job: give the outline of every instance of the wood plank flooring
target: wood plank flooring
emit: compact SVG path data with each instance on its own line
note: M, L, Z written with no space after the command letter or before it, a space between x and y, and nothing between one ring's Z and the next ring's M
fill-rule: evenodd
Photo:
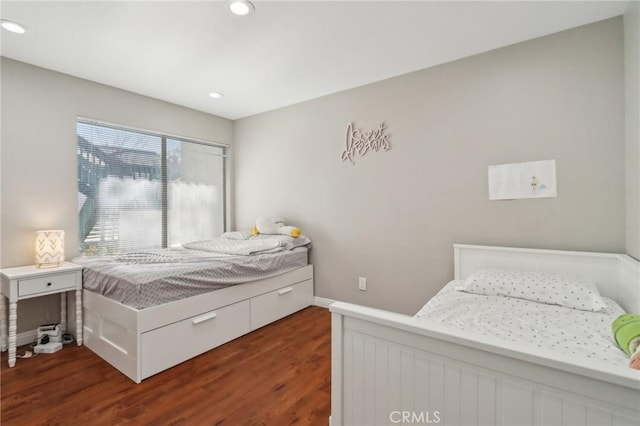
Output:
M41 354L31 359L18 359L15 368L7 368L7 352L1 355L0 380L0 421L2 425L116 425L120 424L195 425L327 425L330 412L330 354L331 324L329 310L317 307L310 307L301 311L136 384L84 346L69 345L53 355Z

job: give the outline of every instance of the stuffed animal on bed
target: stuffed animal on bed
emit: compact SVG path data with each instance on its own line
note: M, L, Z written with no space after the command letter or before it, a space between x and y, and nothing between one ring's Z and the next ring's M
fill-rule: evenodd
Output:
M283 220L279 218L262 216L257 219L252 231L252 235L265 234L278 234L291 236L295 238L301 234L301 230L293 226L285 226Z
M612 324L612 328L616 341L623 351L630 357L629 366L632 368L640 370L640 315L625 314L618 317Z

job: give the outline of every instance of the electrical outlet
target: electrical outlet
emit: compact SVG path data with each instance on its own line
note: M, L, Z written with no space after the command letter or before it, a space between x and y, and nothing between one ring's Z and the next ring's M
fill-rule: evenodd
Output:
M358 280L359 290L364 291L366 291L367 290L366 279L365 277L359 277Z

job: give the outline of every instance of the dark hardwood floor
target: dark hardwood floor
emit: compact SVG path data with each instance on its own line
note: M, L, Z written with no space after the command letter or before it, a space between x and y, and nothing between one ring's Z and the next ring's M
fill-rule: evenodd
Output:
M190 425L327 425L330 412L330 312L320 307L310 307L147 379L137 385L84 346L68 345L55 354L41 354L31 359L18 359L15 368L8 368L6 352L2 354L0 372L1 401L0 421L2 425L115 425L119 424Z

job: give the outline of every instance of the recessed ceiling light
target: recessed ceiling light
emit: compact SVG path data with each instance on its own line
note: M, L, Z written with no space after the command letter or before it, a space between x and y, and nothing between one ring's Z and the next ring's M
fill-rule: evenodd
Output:
M208 94L211 98L218 99L223 97L224 95L222 93L218 92L212 92Z
M21 25L15 22L10 21L6 20L0 20L0 26L6 30L17 34L22 34L26 33L26 28Z
M227 6L231 13L240 16L244 16L252 13L255 9L254 5L250 1L246 0L230 0L227 2Z

